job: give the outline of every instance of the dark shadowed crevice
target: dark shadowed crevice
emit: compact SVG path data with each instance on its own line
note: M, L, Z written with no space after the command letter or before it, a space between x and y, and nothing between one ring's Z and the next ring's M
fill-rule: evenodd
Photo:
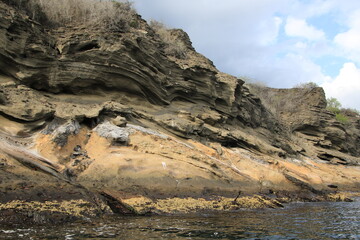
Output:
M85 43L79 46L80 47L76 50L79 52L82 52L94 49L99 49L100 47L100 45L96 42L92 41L92 42Z

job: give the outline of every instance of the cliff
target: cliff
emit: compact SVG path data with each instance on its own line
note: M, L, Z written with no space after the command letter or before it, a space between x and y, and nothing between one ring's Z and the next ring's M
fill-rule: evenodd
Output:
M280 198L313 200L335 191L355 191L359 189L360 137L360 119L354 116L348 124L339 123L326 108L325 94L321 88L303 89L273 89L244 84L243 80L218 71L211 61L195 51L187 34L181 30L164 30L182 47L180 51L170 52L171 43L167 42L136 13L131 13L132 26L120 31L111 31L99 26L90 27L85 24L70 24L50 27L36 21L24 11L3 0L0 4L0 181L0 210L11 216L17 208L6 204L21 200L21 207L36 201L86 201L93 214L112 212L130 213L136 211L172 212L154 205L163 199L208 198L228 197L235 200L222 208L226 210L239 206L240 198L259 193ZM19 219L36 219L21 215Z

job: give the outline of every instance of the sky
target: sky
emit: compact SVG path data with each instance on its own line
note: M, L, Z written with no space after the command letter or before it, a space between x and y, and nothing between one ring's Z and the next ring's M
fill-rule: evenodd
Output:
M156 20L162 22L170 28L181 28L188 33L195 49L210 59L220 71L255 82L261 82L270 87L281 88L290 88L302 83L313 82L324 88L327 98L334 97L338 99L344 108L354 108L360 110L360 0L207 0L132 0L137 11L145 20Z

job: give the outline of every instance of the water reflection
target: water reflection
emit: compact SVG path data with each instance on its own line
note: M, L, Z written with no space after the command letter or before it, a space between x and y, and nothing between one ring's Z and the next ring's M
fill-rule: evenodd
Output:
M129 239L360 239L360 201L351 203L302 203L290 204L284 209L245 210L235 213L189 215L185 216L118 217L113 217L89 223L74 223L62 226L9 229L0 229L0 239L7 239Z

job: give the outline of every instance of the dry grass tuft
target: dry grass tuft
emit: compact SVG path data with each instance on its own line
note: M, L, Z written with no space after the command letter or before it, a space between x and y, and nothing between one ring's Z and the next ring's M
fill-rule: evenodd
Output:
M174 56L178 58L186 58L186 54L187 48L185 44L172 30L167 27L162 23L154 20L151 20L149 24L150 26L166 45L164 50L167 55Z

